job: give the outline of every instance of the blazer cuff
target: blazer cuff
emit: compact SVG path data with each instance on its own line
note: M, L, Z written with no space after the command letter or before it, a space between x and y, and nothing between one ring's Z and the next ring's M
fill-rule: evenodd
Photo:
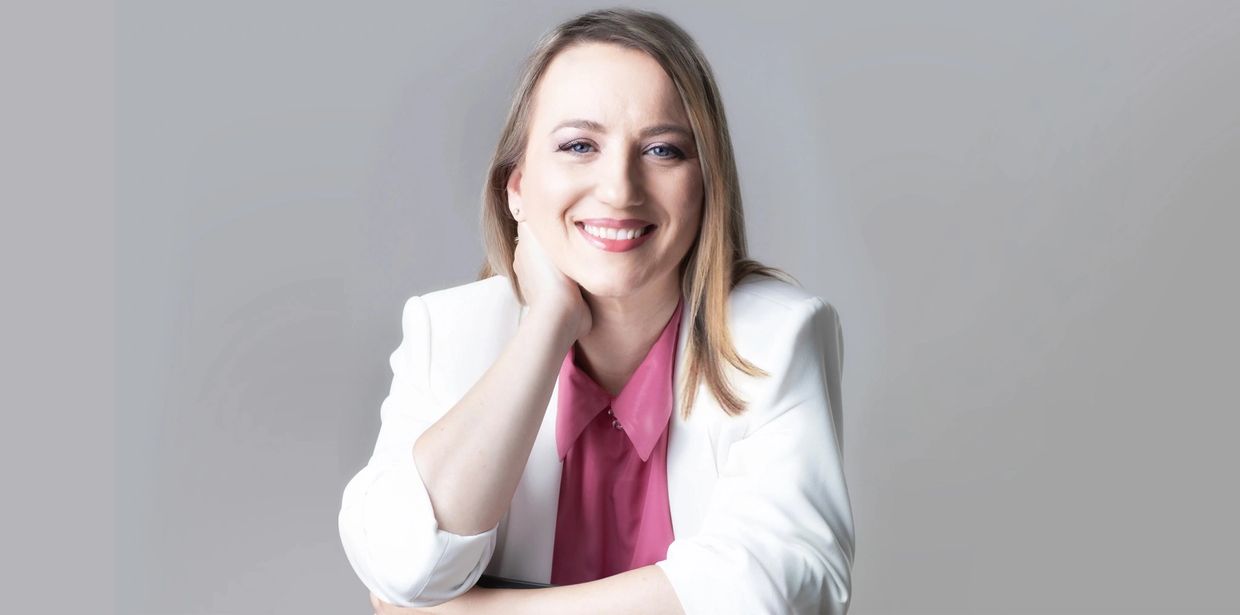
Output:
M411 453L400 461L377 466L368 464L346 487L345 501L340 514L340 531L349 559L360 579L377 597L391 604L407 607L427 607L437 605L462 595L474 585L487 566L496 546L498 526L474 535L459 535L439 528L426 487Z
M665 574L680 602L684 615L693 615L713 613L713 600L710 596L705 584L700 580L700 574L691 569L680 559L675 560L665 559L655 563Z

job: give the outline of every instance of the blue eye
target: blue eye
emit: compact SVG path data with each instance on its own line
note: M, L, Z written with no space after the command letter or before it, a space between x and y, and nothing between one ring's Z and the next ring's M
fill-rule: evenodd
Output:
M572 153L578 154L582 154L587 153L579 150L573 149L577 146L581 146L590 147L590 145L583 141L574 141L559 147L559 151L568 151Z
M656 154L656 158L667 159L673 159L684 158L684 154L678 148L667 145L657 145L652 147L646 151L662 150L667 153L661 154ZM578 146L592 149L592 145L584 141L573 141L558 147L558 150L578 155L583 155L591 152L578 149Z
M674 147L666 145L655 145L647 151L658 149L667 150L669 155L657 156L661 158L683 158L684 156L680 150Z

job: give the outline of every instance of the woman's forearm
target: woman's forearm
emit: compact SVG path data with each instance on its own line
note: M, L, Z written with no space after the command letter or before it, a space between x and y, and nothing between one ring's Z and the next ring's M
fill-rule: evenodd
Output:
M497 607L487 612L521 615L563 615L585 613L596 615L684 615L684 611L667 577L657 565L650 565L586 583L547 588L520 590L511 590L507 593L493 595L490 602Z
M564 357L573 341L557 316L531 311L522 319L516 333L495 361L461 400L425 431L412 446L412 454L429 494L438 524L442 530L462 535L474 535L495 527L509 506L521 477L541 424Z
M587 583L536 589L496 589L475 587L462 596L437 606L418 609L400 608L381 603L372 596L372 602L378 615L575 615L583 613L594 615L684 615L684 611L669 581L658 566L650 565Z

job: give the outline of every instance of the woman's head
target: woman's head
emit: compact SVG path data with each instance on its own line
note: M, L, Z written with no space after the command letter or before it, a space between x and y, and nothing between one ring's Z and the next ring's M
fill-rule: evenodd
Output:
M483 228L488 251L483 274L505 273L521 293L511 269L517 225L512 210L518 206L562 271L592 293L613 296L634 292L634 284L657 282L670 271L685 282L690 260L712 261L723 280L744 239L735 168L722 105L710 66L688 33L660 14L632 9L593 10L563 23L544 35L528 58L495 153L484 192ZM640 248L626 253L599 253L573 224L579 218L635 218L656 224L654 232ZM638 130L662 123L689 129L691 134L666 133L641 137ZM551 132L560 122L581 119L602 123L602 131L566 127ZM654 145L675 145L687 158L667 158L671 151ZM703 249L715 251L711 259L694 258ZM557 149L571 143L571 152Z
M712 71L700 48L684 30L661 14L634 9L606 9L586 13L563 23L544 35L528 58L491 163L483 193L482 227L487 258L478 277L504 274L521 298L519 281L512 271L517 219L527 221L562 272L592 294L619 298L674 277L680 285L691 324L685 408L692 405L695 381L704 376L728 413L743 412L743 403L733 395L721 369L723 360L752 375L764 374L736 354L727 331L727 299L733 285L749 273L781 277L787 275L748 259L738 177L724 110ZM599 250L581 231L578 222L591 218L638 220L655 226L640 247L622 253ZM575 120L589 120L596 125L561 126ZM651 127L662 127L659 133L641 134Z
M671 287L679 290L680 264L699 234L703 192L702 179L692 128L677 89L659 63L645 52L613 43L579 42L562 48L547 65L532 94L525 146L506 184L508 206L514 219L527 222L559 269L591 295L613 297L635 294L652 283L672 281ZM592 233L608 233L611 239L623 230L642 233L630 248L595 238Z

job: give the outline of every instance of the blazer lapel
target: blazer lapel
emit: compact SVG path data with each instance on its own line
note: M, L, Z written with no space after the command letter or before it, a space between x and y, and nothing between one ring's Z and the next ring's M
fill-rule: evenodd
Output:
M681 317L673 379L673 413L670 420L667 456L667 470L669 506L671 510L673 533L676 538L692 536L698 532L704 517L717 474L709 426L713 424L718 413L718 407L708 388L702 384L697 387L693 411L687 420L682 417L684 404L683 393L683 382L687 375L686 349L691 327L689 306L687 301Z

